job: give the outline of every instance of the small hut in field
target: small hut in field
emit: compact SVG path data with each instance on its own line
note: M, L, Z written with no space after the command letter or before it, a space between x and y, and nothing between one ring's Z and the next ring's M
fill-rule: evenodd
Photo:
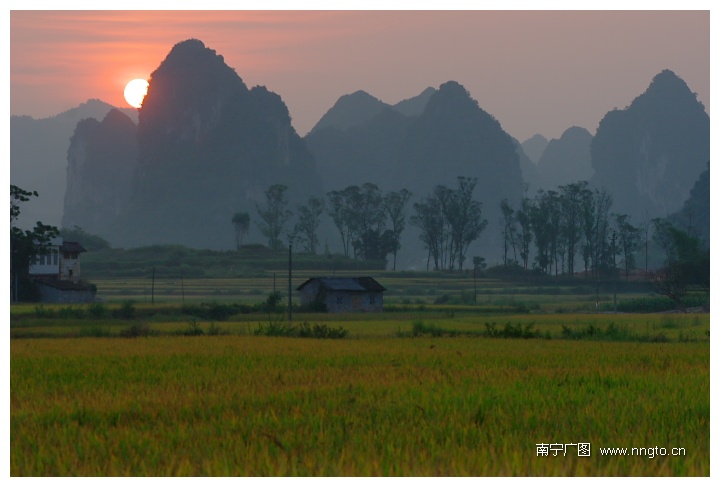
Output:
M383 312L383 293L386 289L371 277L312 277L296 288L301 293L301 305L311 307L313 303L324 304L328 312L340 313L345 312Z

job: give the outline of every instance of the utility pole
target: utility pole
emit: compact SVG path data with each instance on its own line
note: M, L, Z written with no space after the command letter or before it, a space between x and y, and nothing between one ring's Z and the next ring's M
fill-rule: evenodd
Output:
M290 244L289 247L288 273L288 314L289 322L292 323L292 244Z
M154 292L155 272L155 267L153 266L152 270L152 274L151 293L151 304L154 304Z
M477 292L476 277L476 273L477 267L475 264L473 268L474 289L474 305L477 306Z
M617 232L613 231L612 239L613 265L612 275L614 291L614 313L617 313L617 282L615 274L616 274L616 249L615 245L616 237L616 233Z
M180 270L181 289L182 295L182 302L184 306L184 284L182 270Z

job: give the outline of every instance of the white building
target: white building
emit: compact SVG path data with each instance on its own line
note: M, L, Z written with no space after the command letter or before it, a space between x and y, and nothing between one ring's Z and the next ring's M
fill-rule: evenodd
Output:
M29 267L29 273L32 278L43 280L58 280L76 282L80 281L80 267L79 254L87 251L77 242L65 242L62 237L58 237L51 240L48 246L48 252L37 256L34 264Z

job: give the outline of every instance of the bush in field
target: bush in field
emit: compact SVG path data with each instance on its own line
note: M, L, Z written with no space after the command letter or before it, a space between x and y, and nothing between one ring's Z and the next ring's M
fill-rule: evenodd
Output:
M139 324L134 324L120 332L120 336L126 338L147 337L154 333L153 332L148 324L144 323L137 323Z
M327 313L328 311L327 305L323 302L319 300L313 300L306 305L301 308L301 311L305 312L314 313Z
M37 305L36 307L35 305L35 314L37 318L51 318L55 317L55 313L52 309L48 309L41 305Z
M101 318L105 317L108 313L107 307L103 303L99 302L92 302L87 307L87 311L90 316L94 318Z
M621 312L636 313L650 313L668 311L672 311L676 309L677 305L672 299L662 296L639 298L618 301L617 310ZM682 299L680 304L683 309L705 306L708 302L707 296L701 295L694 295L692 296L686 296ZM614 310L613 304L605 304L602 309L609 310Z
M502 330L498 330L495 322L491 323L485 322L486 332L486 336L493 338L518 338L525 339L538 338L541 336L540 332L533 329L535 325L534 323L529 323L523 326L522 324L513 325L509 322L505 324Z
M114 311L113 315L121 319L129 320L135 318L135 312L134 301L130 300L126 300L121 304L120 308Z
M260 324L258 328L254 332L255 335L263 336L284 337L310 338L331 339L338 339L347 337L348 331L341 327L336 328L332 328L325 324L317 324L311 325L307 322L297 325L270 320L267 325Z
M217 321L226 321L231 317L238 314L248 314L253 310L251 306L238 303L227 304L217 303L202 303L199 305L183 305L182 310L183 314L199 318Z
M281 304L283 297L281 293L277 291L274 291L269 294L262 307L264 311L271 312L279 311L281 308Z
M107 327L99 325L95 325L87 327L81 327L79 335L83 337L108 338L112 336L110 329Z
M623 341L652 342L663 343L668 341L667 337L662 333L657 333L652 335L648 333L642 334L637 334L632 332L626 327L617 326L613 321L605 329L591 324L588 325L584 328L574 330L565 325L562 325L562 337L568 339L581 340L579 339L592 340Z
M454 336L458 333L451 330L447 330L439 327L433 324L426 325L422 320L418 320L413 323L411 335L414 337L417 337L425 335L429 335L433 337L450 336Z
M222 334L222 332L221 328L215 325L215 323L211 322L209 326L207 334L210 336L216 336Z
M185 336L200 336L204 334L204 332L200 326L194 318L188 323L188 327L184 330L180 331L179 334Z
M84 318L85 314L84 310L82 308L73 306L69 306L67 307L63 307L58 310L58 317L65 319L80 319Z

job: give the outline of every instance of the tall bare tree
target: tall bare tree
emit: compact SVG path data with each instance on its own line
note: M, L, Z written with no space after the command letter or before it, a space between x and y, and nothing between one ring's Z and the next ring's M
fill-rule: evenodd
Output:
M282 184L276 184L271 186L265 191L266 201L266 208L261 208L256 203L256 208L261 219L257 224L262 234L268 238L268 246L274 250L280 250L283 245L280 236L284 226L293 213L287 209L288 203L285 194L288 187Z
M236 243L236 249L239 251L242 245L243 240L245 235L248 233L250 225L250 215L246 212L236 212L232 218L232 223L235 231Z
M383 199L383 206L392 226L391 230L392 234L393 270L396 270L396 265L397 253L400 248L400 236L405 227L405 208L412 194L408 189L403 189L399 191L392 191L386 194Z

